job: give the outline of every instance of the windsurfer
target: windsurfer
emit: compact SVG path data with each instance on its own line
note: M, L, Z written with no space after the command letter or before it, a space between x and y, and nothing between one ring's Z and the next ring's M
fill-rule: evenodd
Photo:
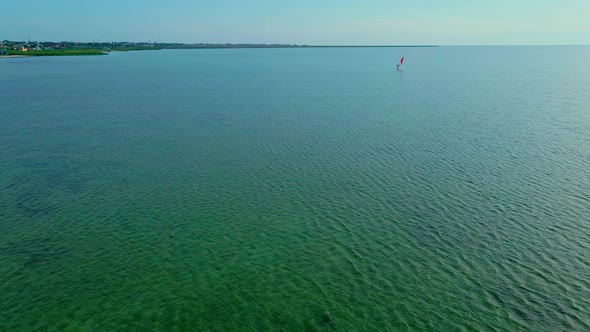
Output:
M402 64L403 66L404 58L403 56L400 60L400 63L398 64L396 64L397 71L400 71L400 68Z

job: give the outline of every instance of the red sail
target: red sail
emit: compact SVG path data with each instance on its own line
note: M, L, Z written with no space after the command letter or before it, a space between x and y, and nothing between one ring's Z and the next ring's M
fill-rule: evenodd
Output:
M402 57L400 61L400 64L403 64L404 61L404 57Z

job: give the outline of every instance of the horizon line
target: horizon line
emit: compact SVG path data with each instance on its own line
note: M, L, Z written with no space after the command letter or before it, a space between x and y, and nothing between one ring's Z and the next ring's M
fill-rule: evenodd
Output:
M167 41L163 42L157 41L99 41L95 40L91 41L83 41L63 40L59 41L53 40L18 40L0 39L0 42L9 42L28 43L32 42L43 43L72 43L95 44L121 43L144 44L149 44L153 45L162 44L173 44L191 46L273 46L299 48L327 48L332 47L336 48L340 47L345 48L392 48L415 47L465 47L476 46L480 47L491 46L590 46L590 43L584 44L522 44L397 44L370 44L366 45L360 44L352 45L348 44L307 44L285 43L236 43L218 42L212 43L196 42L192 43L184 42Z

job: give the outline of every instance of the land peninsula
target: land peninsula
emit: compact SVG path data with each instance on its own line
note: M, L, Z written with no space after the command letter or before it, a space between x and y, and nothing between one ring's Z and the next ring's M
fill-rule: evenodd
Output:
M437 47L434 45L368 45L364 46L346 45L307 45L285 44L220 44L198 43L193 44L179 43L135 42L51 42L11 41L5 40L0 42L0 57L37 56L75 56L98 55L104 55L114 51L132 51L153 50L176 49L220 49L243 48L315 48L338 47Z

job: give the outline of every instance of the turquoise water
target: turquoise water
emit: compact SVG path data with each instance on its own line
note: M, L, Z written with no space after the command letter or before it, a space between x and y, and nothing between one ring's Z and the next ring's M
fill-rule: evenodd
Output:
M388 48L183 50L117 53L101 57L0 59L0 331L63 330L115 331L176 330L223 331L517 331L588 331L590 325L590 47L445 47L412 49ZM406 57L405 70L396 73L394 64L402 55Z

